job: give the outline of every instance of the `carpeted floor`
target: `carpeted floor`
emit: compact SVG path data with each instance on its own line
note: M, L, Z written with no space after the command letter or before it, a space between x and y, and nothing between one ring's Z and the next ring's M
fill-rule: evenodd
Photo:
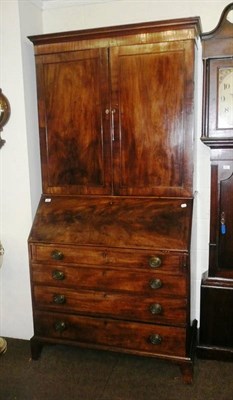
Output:
M28 341L12 339L7 339L8 349L6 353L0 356L0 400L142 400L233 400L233 363L202 360L196 360L194 382L191 386L183 384L179 369L176 365L150 358L138 357L121 354L62 346L45 346L38 361L31 361L30 356L30 347Z

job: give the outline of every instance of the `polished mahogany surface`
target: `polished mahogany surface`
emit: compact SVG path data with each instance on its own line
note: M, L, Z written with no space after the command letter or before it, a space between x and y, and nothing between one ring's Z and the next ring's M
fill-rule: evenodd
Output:
M57 196L53 196L52 198L42 197L32 230L30 237L31 241L35 242L86 245L90 245L129 248L152 248L174 250L188 251L190 243L190 232L192 212L192 200L188 199L166 199L119 197L90 197L90 198L74 196L69 197Z
M34 335L31 341L32 359L38 358L43 343L63 343L157 357L173 361L179 365L185 382L192 382L193 348L196 326L196 321L191 328L190 315L190 246L193 204L193 185L194 87L196 46L200 29L198 17L169 21L164 21L35 36L30 38L34 45L36 66L43 192L29 238L29 249L34 325Z

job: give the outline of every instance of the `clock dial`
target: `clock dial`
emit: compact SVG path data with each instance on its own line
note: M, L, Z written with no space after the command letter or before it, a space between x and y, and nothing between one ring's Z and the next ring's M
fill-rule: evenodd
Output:
M218 129L233 129L233 67L230 68L220 68L218 72Z

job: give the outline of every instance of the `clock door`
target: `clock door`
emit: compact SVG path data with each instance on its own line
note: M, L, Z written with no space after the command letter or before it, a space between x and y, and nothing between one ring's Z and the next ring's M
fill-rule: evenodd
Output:
M219 238L218 265L218 269L221 270L220 275L224 274L224 270L232 271L232 278L233 276L233 214L233 162L232 164L231 173L229 177L220 183L220 208L219 206L220 214L220 227L219 231L220 235Z
M222 150L212 150L211 171L211 211L210 238L210 246L209 273L211 277L233 278L233 209L232 205L233 193L233 157L231 151L226 149Z
M36 56L38 87L40 132L44 193L65 194L110 194L112 189L111 162L110 120L106 116L105 111L109 104L108 65L108 53L106 49L87 50L61 53L50 55Z
M111 49L112 118L113 122L114 184L114 193L123 195L192 196L192 165L193 149L192 144L193 122L193 71L194 65L193 43L189 41L185 42L179 41L161 43L123 46Z
M220 276L224 274L224 270L228 270L227 271L229 277L230 272L233 278L233 206L232 202L233 196L233 161L229 162L221 163L222 170L225 166L225 175L220 182L219 191L220 189L219 204L220 223L219 226L219 238L218 261L218 269L217 276L220 272Z

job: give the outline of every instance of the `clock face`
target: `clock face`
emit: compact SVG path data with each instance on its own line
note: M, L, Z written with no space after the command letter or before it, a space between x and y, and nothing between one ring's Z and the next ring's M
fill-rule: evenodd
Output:
M228 68L219 68L218 73L218 120L217 125L218 123L218 129L233 129L233 67Z

